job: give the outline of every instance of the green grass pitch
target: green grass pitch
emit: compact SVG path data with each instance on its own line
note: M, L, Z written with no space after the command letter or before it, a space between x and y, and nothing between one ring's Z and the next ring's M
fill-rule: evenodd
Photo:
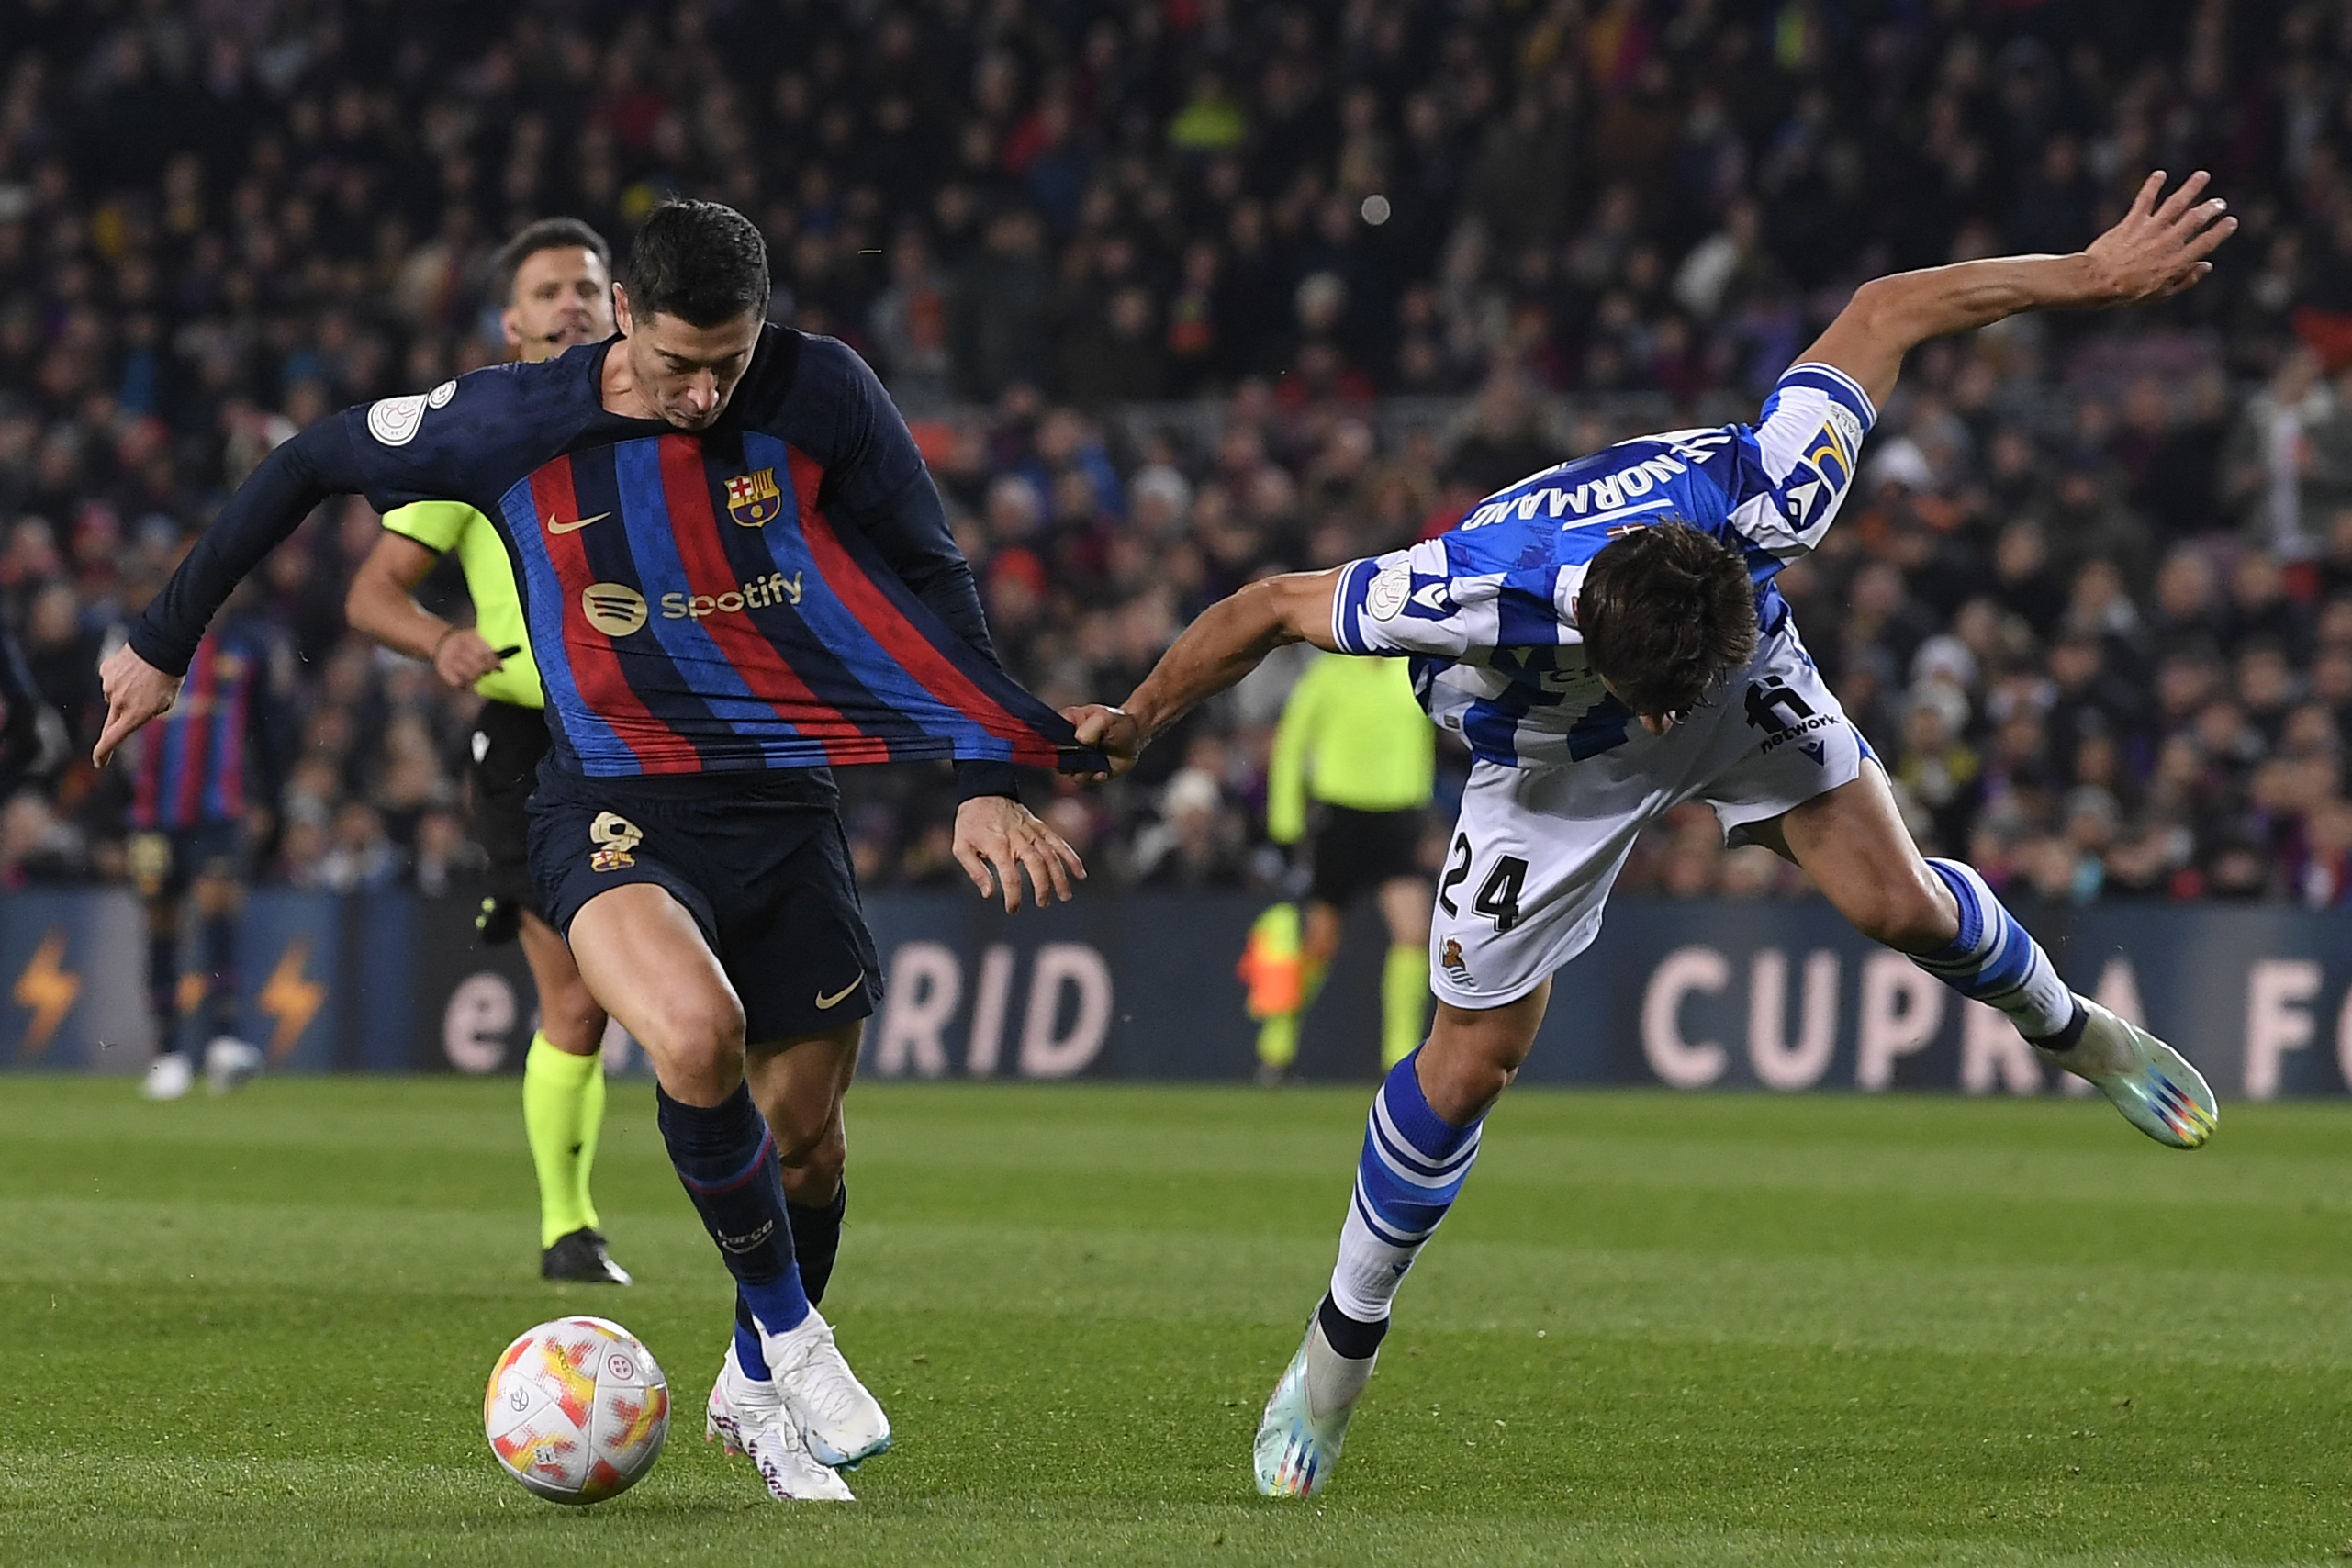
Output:
M852 1095L852 1218L829 1309L850 1357L892 1413L900 1446L857 1474L855 1508L771 1506L748 1469L700 1443L700 1408L729 1319L726 1281L662 1158L646 1086L616 1089L598 1179L608 1232L643 1283L624 1292L543 1285L516 1085L458 1081L269 1081L231 1100L144 1105L126 1081L0 1081L0 1562L622 1564L1241 1563L1954 1564L2328 1562L2352 1548L2352 1106L2231 1107L2208 1150L2161 1151L2095 1103L1519 1093L1497 1112L1467 1193L1412 1280L1336 1483L1314 1506L1265 1504L1249 1479L1253 1422L1328 1268L1367 1092L868 1085ZM496 1351L532 1322L582 1308L617 1316L648 1341L670 1375L677 1408L668 1452L633 1493L589 1510L543 1505L497 1473L477 1423L482 1383Z

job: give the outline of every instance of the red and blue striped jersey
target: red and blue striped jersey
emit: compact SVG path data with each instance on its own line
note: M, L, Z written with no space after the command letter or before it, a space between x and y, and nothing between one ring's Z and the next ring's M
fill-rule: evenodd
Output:
M510 551L543 685L557 765L591 777L711 774L927 758L1093 768L1068 724L997 666L973 581L912 436L866 364L839 342L769 327L720 421L700 433L611 414L600 406L600 368L618 339L573 350L554 361L480 370L424 395L348 410L297 436L255 471L130 635L140 656L169 671L234 582L327 494L360 492L381 510L421 499L464 500L491 519Z
M137 734L129 821L135 829L172 831L241 822L252 799L268 800L269 775L274 771L274 731L283 715L281 643L264 623L241 619L225 622L201 639L174 707Z

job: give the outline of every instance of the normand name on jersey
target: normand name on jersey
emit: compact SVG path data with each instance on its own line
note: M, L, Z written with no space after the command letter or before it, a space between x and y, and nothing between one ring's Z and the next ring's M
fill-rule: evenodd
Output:
M1647 494L1663 483L1687 471L1687 464L1662 453L1611 473L1596 476L1570 487L1555 486L1534 488L1515 496L1481 504L1461 526L1463 531L1473 530L1513 518L1530 521L1541 511L1555 519L1609 513Z

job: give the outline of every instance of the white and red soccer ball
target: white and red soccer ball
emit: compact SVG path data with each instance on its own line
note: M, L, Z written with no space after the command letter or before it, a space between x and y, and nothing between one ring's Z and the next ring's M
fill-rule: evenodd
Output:
M652 1469L666 1439L670 1400L664 1373L643 1343L616 1323L583 1315L541 1324L516 1338L498 1358L488 1382L484 1406L485 1434L502 1468L527 1490L554 1502L583 1506L622 1493Z

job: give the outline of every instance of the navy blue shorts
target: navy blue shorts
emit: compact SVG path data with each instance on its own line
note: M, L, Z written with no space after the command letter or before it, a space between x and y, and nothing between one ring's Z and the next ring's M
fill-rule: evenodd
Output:
M755 776L739 785L707 778L644 781L583 778L548 763L529 802L530 864L549 924L566 935L579 910L600 892L641 881L662 887L692 914L744 1005L750 1045L817 1034L870 1016L882 995L879 958L863 914L845 836L828 784L821 795L793 775Z

